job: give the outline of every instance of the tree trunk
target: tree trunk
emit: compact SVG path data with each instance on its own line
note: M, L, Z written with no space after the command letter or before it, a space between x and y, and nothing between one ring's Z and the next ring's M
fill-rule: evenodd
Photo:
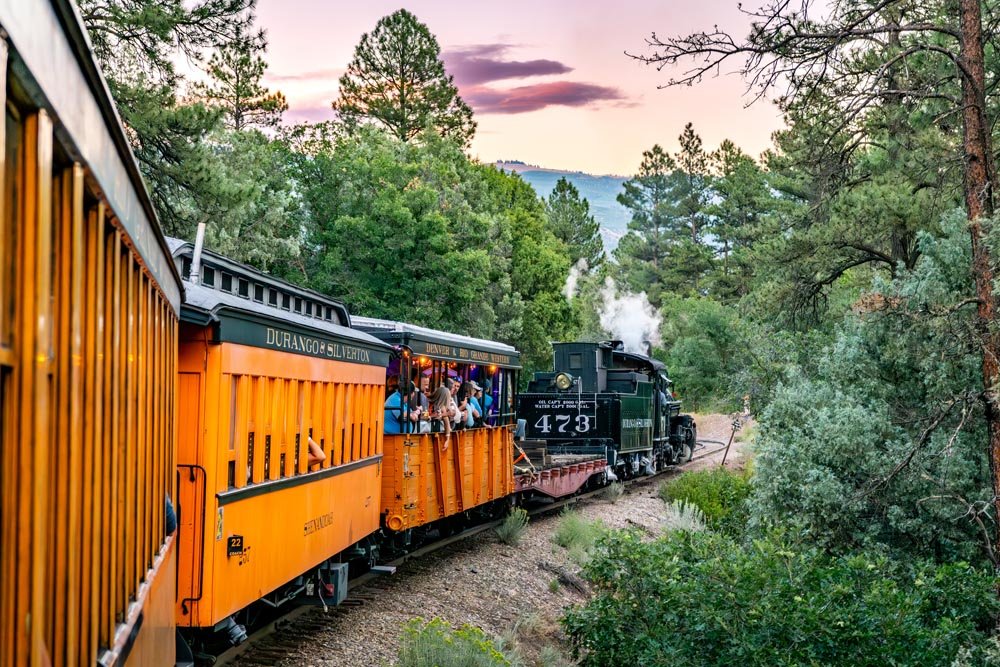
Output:
M997 306L993 291L993 274L992 259L984 238L983 219L992 216L994 211L992 185L994 174L989 130L985 116L985 82L981 16L979 0L959 0L962 79L963 143L965 164L964 175L964 190L972 247L972 264L978 300L977 326L981 338L982 370L985 393L985 416L989 440L991 469L996 517L1000 517L1000 401L997 393L1000 388L1000 339L995 325ZM995 548L1000 549L1000 529L994 536Z

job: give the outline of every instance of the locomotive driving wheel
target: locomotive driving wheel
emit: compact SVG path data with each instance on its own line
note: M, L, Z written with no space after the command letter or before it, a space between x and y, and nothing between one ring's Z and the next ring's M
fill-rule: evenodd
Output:
M684 441L678 462L682 464L692 461L693 453L697 440L697 426L692 422L690 427L686 431Z

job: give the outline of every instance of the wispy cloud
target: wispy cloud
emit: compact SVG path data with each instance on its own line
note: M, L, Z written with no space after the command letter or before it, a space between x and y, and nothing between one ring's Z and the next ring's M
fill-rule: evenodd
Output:
M523 61L509 60L503 57L512 45L499 43L475 45L448 50L442 53L442 58L445 63L447 71L454 76L456 84L460 86L474 86L498 80L567 73L574 69L561 62L545 59L539 59Z
M499 89L486 86L474 86L461 91L462 97L479 113L515 114L536 111L549 106L558 106L581 107L601 102L614 102L623 103L627 97L617 88L586 83L560 81L523 86L507 89Z
M291 105L288 111L284 112L282 120L287 125L291 125L302 122L318 122L332 120L336 117L329 103L324 104L302 105L301 106Z
M277 84L289 82L312 81L318 81L327 82L338 79L344 72L345 68L330 68L321 70L286 73L277 73L267 72L263 77L265 81L271 84Z

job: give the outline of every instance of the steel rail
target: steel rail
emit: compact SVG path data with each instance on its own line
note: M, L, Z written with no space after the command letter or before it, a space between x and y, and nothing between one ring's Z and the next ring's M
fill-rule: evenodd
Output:
M284 614L270 621L250 634L246 641L216 656L214 664L218 667L229 664L253 650L266 648L264 641L287 624L311 612L318 612L319 608L314 605L290 605L289 610ZM382 565L396 568L408 561L427 555L496 527L503 523L504 517L468 528L460 533L433 541ZM558 500L528 510L528 516L541 516L577 504L603 492L607 486ZM641 488L666 475L677 474L684 471L684 467L692 462L722 451L725 447L718 447L693 457L687 462L679 466L666 468L652 475L635 478L624 481L628 486L634 488ZM348 591L358 590L373 581L390 575L377 572L367 572L348 581Z

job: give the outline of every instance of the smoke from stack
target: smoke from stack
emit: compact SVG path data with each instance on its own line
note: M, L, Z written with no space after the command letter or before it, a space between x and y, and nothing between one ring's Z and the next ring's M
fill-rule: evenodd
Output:
M628 292L620 293L614 280L607 277L601 291L602 302L600 314L600 324L613 338L622 341L626 351L639 354L648 354L647 344L657 348L661 344L660 329L663 320L650 303L645 292L636 294Z
M576 297L578 283L580 279L589 269L588 263L585 258L580 258L571 268L566 280L563 290L564 295L568 301L572 301Z

